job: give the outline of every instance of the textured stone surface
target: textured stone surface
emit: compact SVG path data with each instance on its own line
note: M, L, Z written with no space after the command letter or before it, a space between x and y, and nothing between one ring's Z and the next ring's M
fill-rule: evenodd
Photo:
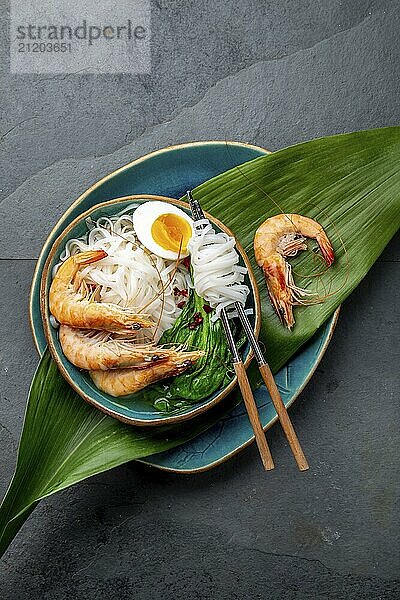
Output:
M298 474L278 427L268 433L278 468L272 474L263 474L253 447L216 470L193 477L175 476L133 464L95 478L40 504L1 562L0 597L12 600L82 598L267 598L392 599L400 597L399 571L398 438L399 315L395 295L399 285L399 239L390 246L343 308L334 339L314 377L291 412L312 466L307 474ZM27 297L35 259L49 229L74 198L101 175L152 149L193 139L239 139L274 149L313 137L345 131L395 124L399 117L398 20L395 3L385 0L251 2L191 2L153 1L153 70L148 76L29 75L12 77L7 71L7 46L2 47L0 138L0 280L1 284L0 391L0 494L4 492L12 473L28 388L37 360L27 321Z

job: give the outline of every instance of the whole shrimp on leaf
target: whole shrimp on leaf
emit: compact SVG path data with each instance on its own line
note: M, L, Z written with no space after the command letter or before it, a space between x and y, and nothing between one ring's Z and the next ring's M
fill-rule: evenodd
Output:
M196 361L204 355L204 351L177 351L166 360L151 364L142 369L118 369L106 371L97 370L89 372L91 377L96 386L102 391L112 396L117 397L133 394L151 384L166 378L176 376L182 373L192 366Z
M254 246L255 257L259 266L263 269L271 302L282 323L291 329L295 322L293 314L293 306L307 303L301 298L311 293L296 286L294 282L290 264L284 258L296 256L299 251L307 249L306 238L316 239L322 255L328 267L334 262L334 252L331 244L322 226L313 219L297 214L279 214L265 220L255 233Z
M144 328L152 327L155 323L144 315L139 315L134 309L122 307L114 304L95 301L93 292L85 282L79 271L85 266L98 261L106 257L107 253L103 249L84 252L71 256L62 263L52 281L49 294L49 305L50 311L59 323L77 328L106 330L105 331L129 334Z

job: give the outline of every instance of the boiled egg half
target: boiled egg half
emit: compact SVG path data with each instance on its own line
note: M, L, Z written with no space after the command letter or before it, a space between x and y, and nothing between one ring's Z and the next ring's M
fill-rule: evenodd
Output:
M134 211L132 219L134 228L139 241L150 251L156 255L166 259L174 260L188 256L187 246L189 241L193 234L193 221L184 211L173 205L165 202L157 201L150 201L142 204Z

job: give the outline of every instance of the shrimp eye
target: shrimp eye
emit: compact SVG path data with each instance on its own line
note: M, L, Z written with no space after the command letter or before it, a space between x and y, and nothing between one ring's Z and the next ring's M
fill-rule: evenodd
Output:
M279 306L278 311L281 317L285 317L284 316L285 313L283 308L281 306L280 308Z
M141 329L141 325L138 323L133 323L132 325L132 329L134 330L138 330Z
M192 364L191 360L186 360L180 365L181 367L182 368L186 368L191 366Z

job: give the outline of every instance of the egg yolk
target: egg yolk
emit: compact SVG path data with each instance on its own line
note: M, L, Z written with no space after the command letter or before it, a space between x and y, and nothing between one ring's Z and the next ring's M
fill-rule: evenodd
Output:
M154 241L164 249L176 252L187 253L187 245L192 235L192 230L190 225L183 217L172 213L159 215L153 223L151 229L151 234Z

